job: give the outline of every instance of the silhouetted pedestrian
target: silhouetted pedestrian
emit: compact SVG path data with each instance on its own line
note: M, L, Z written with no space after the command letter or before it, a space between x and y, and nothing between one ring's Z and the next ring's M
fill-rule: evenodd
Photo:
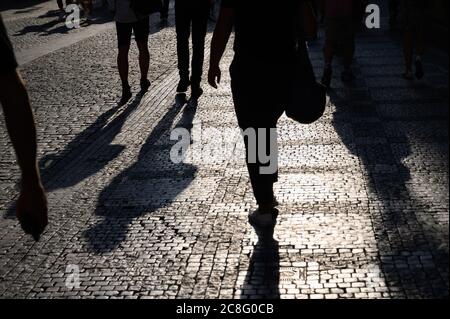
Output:
M110 8L115 14L118 43L118 67L120 76L122 83L122 97L118 105L123 105L127 103L133 95L128 81L129 67L129 61L128 57L131 44L132 33L134 32L135 39L139 52L139 63L141 74L141 78L140 83L142 92L147 91L151 84L148 78L150 55L148 47L149 27L149 16L140 14L132 9L130 0L109 0Z
M37 148L36 131L33 113L29 100L26 88L17 69L17 64L14 53L1 17L0 15L0 103L2 106L6 124L11 140L17 156L17 160L21 170L22 175L20 195L17 204L17 209L16 213L22 227L26 233L31 234L37 241L44 230L48 222L47 211L47 201L44 189L42 185L37 163Z
M276 128L278 120L283 113L287 99L293 65L295 64L296 54L307 55L306 45L301 53L296 51L297 37L295 20L302 14L309 15L308 21L314 21L311 5L306 1L290 1L283 5L274 5L272 1L261 0L257 1L222 0L222 6L212 42L210 67L207 81L215 88L222 77L219 65L234 25L235 30L234 57L230 71L232 80L231 85L238 124L243 131L246 148L246 160L254 195L259 208L249 215L250 222L260 226L272 226L277 212L275 208L278 204L274 194L273 184L278 181L277 148L276 136L271 135ZM270 158L268 162L263 159L267 154Z
M322 78L322 84L328 87L330 86L333 72L332 67L333 59L338 49L342 53L344 61L344 70L341 75L342 82L352 82L355 78L351 67L353 62L355 47L355 39L356 27L355 22L362 18L361 8L363 0L318 0L319 6L325 21L325 36L324 55L325 65Z
M211 0L175 0L176 25L177 41L178 65L180 80L177 89L177 93L186 93L190 85L191 87L191 98L195 100L199 98L203 92L201 88L201 80L203 72L205 41L207 31L208 19L210 11ZM192 26L192 73L190 77L189 59L190 55L189 44L189 40L191 33Z

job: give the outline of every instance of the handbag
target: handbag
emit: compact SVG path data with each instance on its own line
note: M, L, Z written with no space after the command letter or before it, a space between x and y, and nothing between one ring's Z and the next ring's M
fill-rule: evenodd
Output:
M154 13L161 12L163 7L162 0L131 0L131 7L135 13L140 14L138 15L146 16L150 15Z
M304 38L304 26L300 27L297 22L296 29L296 47L292 70L287 98L287 103L285 109L286 115L290 118L302 124L311 124L320 119L323 115L326 109L327 101L327 90L325 86L317 82L315 76ZM297 20L305 22L303 18Z

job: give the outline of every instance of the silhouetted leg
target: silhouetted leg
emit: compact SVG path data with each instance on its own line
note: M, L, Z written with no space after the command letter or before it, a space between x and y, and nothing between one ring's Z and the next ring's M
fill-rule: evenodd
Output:
M64 10L63 1L64 0L57 0L57 3L60 10Z
M148 39L150 30L149 29L149 19L148 17L134 24L134 29L135 37L139 52L139 63L141 74L141 85L142 87L143 81L147 80L148 76L149 67L150 59L150 55L148 47Z
M266 130L266 155L271 151L273 156L278 153L276 149L270 147L270 141L269 134L271 128L275 128L278 120L283 112L282 108L277 105L281 102L275 84L270 88L251 82L258 78L262 75L244 76L244 80L241 78L240 71L234 68L232 72L232 87L235 109L239 125L245 134L244 141L246 148L246 162L252 187L256 201L260 207L265 207L272 205L274 196L273 190L273 186L278 180L278 167L276 166L273 172L264 173L263 168L267 168L268 164L261 163L261 159L258 155L259 151L258 141L261 137L258 132L258 128ZM251 139L252 134L249 130L256 133L256 138ZM260 92L265 92L268 94L264 95ZM248 143L257 143L252 145Z
M203 72L204 57L205 45L205 41L207 29L209 10L208 6L203 7L199 6L195 11L192 23L192 40L193 44L192 67L192 72L191 81L194 98L199 96L197 95L201 95L200 90L200 85Z
M122 105L126 103L131 97L131 90L128 81L129 65L128 56L130 47L133 24L127 23L120 23L116 22L117 33L118 39L118 52L119 50L117 61L119 73L121 79L122 85L122 96L121 100L119 104Z
M189 48L189 44L191 21L191 13L189 9L189 5L186 5L187 0L176 0L176 5L175 9L176 13L176 23L177 43L178 65L179 72L180 78L180 84L183 84L183 91L187 90L187 86L189 85L189 61L190 55Z

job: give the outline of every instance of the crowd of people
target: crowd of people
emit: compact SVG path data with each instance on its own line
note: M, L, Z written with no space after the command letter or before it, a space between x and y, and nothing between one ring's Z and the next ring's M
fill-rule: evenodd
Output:
M337 53L343 57L344 69L340 79L345 82L355 81L355 76L352 70L355 48L355 34L363 21L367 2L363 0L304 0L293 0L283 6L262 0L222 0L220 13L213 36L208 75L208 83L216 89L221 79L220 62L233 29L235 30L234 59L231 67L232 91L238 122L241 129L275 129L278 120L284 111L283 97L286 93L299 36L306 36L306 28L303 34L294 28L299 20L320 16L325 24L324 69L321 83L327 87L331 87L333 58ZM25 87L19 75L12 47L3 24L0 19L0 86L9 89L1 91L0 98L9 132L22 170L22 192L19 200L17 214L24 230L38 238L47 224L47 205L36 162L36 135L31 108L29 104ZM215 0L175 0L175 10L179 79L177 94L186 94L190 87L192 100L198 100L203 92L201 85L203 73L205 41L210 13ZM113 11L116 24L118 52L117 64L122 85L120 105L124 105L133 97L128 79L129 63L129 52L133 33L139 52L140 81L141 91L146 92L152 86L148 78L150 59L148 44L150 31L149 14L137 11L133 5L134 0L108 0L109 8ZM391 0L390 7L395 13L398 9L404 32L405 79L413 80L413 63L415 66L415 76L420 80L424 75L422 61L426 22L426 5L424 1L414 0ZM275 216L277 203L273 188L279 173L261 174L261 168L265 163L249 161L251 147L246 139L248 172L258 208L250 216L253 221L263 224L270 224ZM88 16L92 11L92 0L66 0L65 4L79 3ZM161 21L166 22L169 16L169 0L162 0L159 4ZM64 10L63 0L58 0L59 9ZM308 56L306 45L304 50L300 50L301 55ZM391 17L391 24L397 17L396 13ZM311 34L307 39L315 39L317 35ZM192 37L192 58L189 42Z

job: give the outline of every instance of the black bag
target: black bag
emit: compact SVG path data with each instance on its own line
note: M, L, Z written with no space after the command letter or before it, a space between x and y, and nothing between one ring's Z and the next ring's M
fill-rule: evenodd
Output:
M311 62L307 51L305 42L300 40L296 54L291 81L287 98L288 98L286 106L286 115L290 118L302 124L309 124L313 123L321 118L326 110L327 98L327 91L326 87L316 81Z
M320 119L323 115L325 111L327 102L327 91L326 87L316 81L314 71L309 56L304 36L304 26L301 25L301 21L305 23L304 18L296 15L297 19L294 23L296 38L296 48L288 90L286 108L286 115L290 118L302 124L310 124Z
M147 16L152 14L154 13L161 12L163 7L162 2L162 0L131 0L131 7L135 13L143 16Z

